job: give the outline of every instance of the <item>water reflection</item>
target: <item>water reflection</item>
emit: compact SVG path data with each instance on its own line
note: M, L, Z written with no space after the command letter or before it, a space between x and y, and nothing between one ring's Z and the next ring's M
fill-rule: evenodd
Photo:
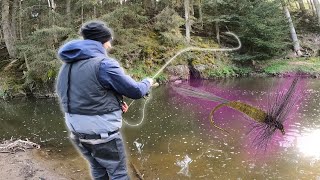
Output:
M320 123L319 119L320 115L320 84L319 80L309 79L305 86L306 90L303 100L290 120L285 122L287 132L285 136L280 135L273 139L271 151L261 152L262 156L250 151L251 142L247 134L250 122L245 119L242 114L232 111L226 113L222 109L217 118L219 124L230 131L229 135L212 128L208 119L208 114L216 104L208 101L201 101L176 95L171 90L169 85L160 87L154 90L152 99L147 106L145 122L141 126L134 128L124 126L123 130L126 147L130 161L134 163L144 176L145 179L184 179L189 178L181 174L176 174L183 168L177 165L177 161L181 162L187 156L193 161L187 165L191 179L316 179L320 174L319 150L316 137L320 137L319 133ZM53 147L52 151L61 155L60 159L71 164L70 168L75 170L88 167L85 163L76 163L80 157L74 151L68 140L68 137L59 107L55 100L28 100L12 102L0 102L0 137L8 139L12 138L27 138L41 144L45 147ZM216 94L229 99L238 99L263 108L268 94L274 91L274 86L282 83L284 79L266 78L262 79L248 78L246 79L234 79L215 81L204 81L198 84L204 90L211 91L219 89ZM139 121L141 117L141 110L143 101L137 101L125 115L125 118L134 123ZM308 149L307 141L312 142L312 148ZM54 156L49 156L51 160L56 160Z
M0 138L5 139L9 139L12 137L16 139L24 139L28 138L29 140L34 141L43 145L53 146L58 147L69 146L68 138L67 137L67 133L60 109L55 99L38 100L34 99L25 99L23 100L16 100L9 102L1 101L0 104Z

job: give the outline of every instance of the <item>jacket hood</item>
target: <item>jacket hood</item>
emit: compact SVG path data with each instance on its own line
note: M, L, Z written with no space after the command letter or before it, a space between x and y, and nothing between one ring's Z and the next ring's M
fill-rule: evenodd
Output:
M60 47L59 52L58 50L58 55L61 60L67 63L75 62L77 61L84 60L96 57L105 57L106 55L106 51L102 44L100 42L92 40L73 40Z

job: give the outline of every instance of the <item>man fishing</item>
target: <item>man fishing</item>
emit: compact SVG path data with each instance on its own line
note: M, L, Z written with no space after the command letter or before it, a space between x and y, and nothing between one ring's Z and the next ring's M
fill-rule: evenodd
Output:
M59 57L64 63L61 68L57 80L56 89L62 109L65 113L65 121L67 126L71 133L71 139L77 148L88 161L91 169L92 178L96 180L108 179L117 180L124 180L129 179L126 166L126 161L125 150L122 138L119 130L122 125L122 113L128 111L128 106L123 100L123 96L135 99L139 99L146 95L153 84L153 78L147 78L138 83L125 73L117 61L109 57L106 52L111 48L112 34L110 29L101 21L91 21L83 25L79 30L84 40L72 40L61 47L58 52Z

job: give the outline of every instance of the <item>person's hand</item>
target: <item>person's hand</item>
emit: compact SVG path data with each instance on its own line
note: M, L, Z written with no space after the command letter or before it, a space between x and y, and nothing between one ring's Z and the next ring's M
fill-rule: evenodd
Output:
M155 82L154 79L150 78L146 78L147 81L149 82L151 87L155 87L159 86L159 83Z
M126 102L123 102L122 106L121 107L123 112L126 113L127 112L129 107L128 106Z
M154 82L154 79L152 78L148 78L150 77L146 78L146 79L150 84L150 86L153 86Z

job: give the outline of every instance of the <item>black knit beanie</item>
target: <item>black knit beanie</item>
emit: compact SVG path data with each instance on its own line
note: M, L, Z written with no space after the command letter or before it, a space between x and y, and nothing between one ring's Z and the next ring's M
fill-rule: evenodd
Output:
M107 42L112 39L112 37L111 30L101 21L92 21L85 23L80 29L80 33L83 37L84 39L88 39L97 41L102 43L103 45L106 41Z

